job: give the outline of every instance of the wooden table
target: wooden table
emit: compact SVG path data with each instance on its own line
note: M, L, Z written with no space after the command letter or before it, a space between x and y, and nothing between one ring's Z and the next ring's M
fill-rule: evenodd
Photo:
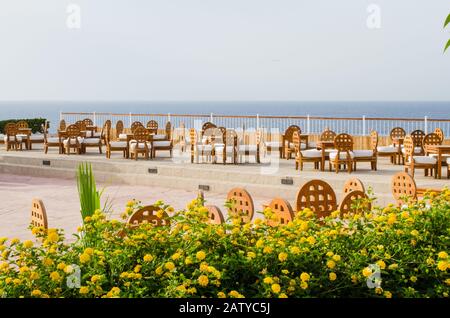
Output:
M322 153L321 171L324 171L325 169L325 164L326 154L325 150L334 148L334 141L318 141L317 144L317 149L321 149Z
M450 145L425 145L425 151L426 155L431 154L437 154L437 176L440 180L442 177L442 155L446 155L449 154L450 156Z
M404 142L404 137L395 137L397 138L393 138L393 144L394 146L398 146L398 150L397 155L398 163L396 164L402 164L401 162L401 158L403 158L402 150L402 146Z
M282 136L282 158L286 158L286 152L285 145L286 139L284 133ZM309 137L309 135L307 134L300 134L300 145L303 140L306 144L306 148L308 147Z

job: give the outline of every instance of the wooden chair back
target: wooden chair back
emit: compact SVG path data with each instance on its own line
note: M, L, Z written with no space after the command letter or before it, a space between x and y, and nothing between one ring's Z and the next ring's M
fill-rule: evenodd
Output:
M392 177L391 184L392 195L399 205L401 205L404 203L403 198L408 197L412 200L417 200L417 186L414 178L405 172L399 172Z
M168 121L165 126L166 139L171 140L172 136L172 125L170 121Z
M18 133L18 128L16 124L17 123L7 123L5 126L4 130L6 135L9 137L10 136L16 136Z
M334 141L335 137L336 137L336 133L334 131L327 129L323 131L320 137L320 140L323 141Z
M203 134L204 135L206 131L210 130L212 128L216 128L218 127L214 124L210 122L207 122L202 125L201 135L203 138Z
M79 129L79 131L86 131L86 123L83 121L77 121L74 125L76 125ZM73 126L73 125L69 125L69 127L72 126ZM66 131L68 128L67 126Z
M86 118L82 120L85 124L87 126L93 126L93 122L90 118Z
M160 219L156 214L161 208L150 205L142 208L132 214L128 219L127 224L132 227L136 227L141 224L146 223L151 224L155 226L170 226L170 222L169 217L165 211L163 215Z
M70 125L66 128L66 137L70 139L71 139L75 138L80 137L80 131L81 131L78 125L74 124Z
M285 141L292 142L293 142L293 136L294 132L297 132L300 136L301 132L301 128L299 126L295 125L290 125L286 130L284 134L285 140Z
M413 140L414 146L417 147L423 147L423 140L425 136L425 132L424 132L421 130L413 130L415 131L411 132L411 136Z
M131 127L131 131L134 135L135 130L138 128L144 128L143 124L141 123L142 122L136 121L132 123Z
M405 152L405 160L408 161L408 159L413 157L415 148L414 142L411 136L409 135L407 135L404 139L403 143Z
M441 145L442 143L442 139L438 134L434 133L430 133L425 136L423 140L423 144L424 146L429 145Z
M31 213L31 225L34 227L43 227L44 229L48 229L48 223L46 211L43 201L39 199L34 199L32 200Z
M215 224L219 225L224 223L225 222L224 217L221 211L218 207L213 205L205 206L208 210L208 215L209 223L211 224Z
M251 196L245 189L241 188L234 188L230 190L227 196L227 200L230 204L228 211L231 216L235 217L239 217L244 223L248 223L252 220L254 213L254 205L253 200Z
M158 130L158 122L154 120L151 120L147 122L147 127L150 131L150 133L152 133L157 134Z
M440 128L436 128L434 132L436 134L440 137L441 141L442 142L443 142L445 138L443 130Z
M269 207L274 214L275 214L277 219L276 221L272 220L268 220L268 225L271 226L281 225L285 225L294 219L294 213L292 208L290 204L287 200L280 198L275 198L270 202Z
M134 135L133 139L139 143L143 143L148 141L149 139L150 134L149 131L142 126L139 126L135 128L133 135Z
M24 129L29 128L28 123L25 121L20 121L16 123L17 128L20 129Z
M292 142L294 145L295 153L298 154L301 149L301 140L300 135L298 131L294 131L292 137Z
M297 195L296 210L301 211L308 208L315 212L318 218L325 217L329 215L337 209L337 204L336 195L334 191L330 185L326 182L321 180L311 180L304 185L299 191Z
M390 133L390 138L393 140L399 138L405 138L406 134L405 130L403 128L399 127L396 127L392 129Z
M123 121L120 120L116 122L116 138L119 139L119 135L123 133L124 129L124 126Z
M227 146L237 146L238 140L238 136L237 132L233 129L226 129L223 136L224 144Z
M63 118L61 121L60 119L59 126L59 130L61 131L65 131L67 126L66 123L66 122Z
M345 197L343 199L340 205L339 210L342 217L346 214L353 213L360 213L366 211L370 211L371 209L371 204L368 200L368 196L362 191L352 191L348 193L347 193ZM354 201L358 201L359 200L363 201L359 207L355 207L356 202Z
M336 149L341 152L348 152L353 150L353 139L351 135L344 133L340 133L342 134L337 135L334 140L335 148Z
M359 191L365 193L365 187L361 180L357 178L350 178L352 179L348 179L344 185L343 192L344 195L346 195L351 192L355 191Z
M373 152L376 153L377 151L378 144L379 140L379 137L377 131L373 130L370 134L371 150L375 151Z
M198 138L198 134L195 128L191 128L189 131L189 135L191 143L191 146L193 146L197 144L199 140Z

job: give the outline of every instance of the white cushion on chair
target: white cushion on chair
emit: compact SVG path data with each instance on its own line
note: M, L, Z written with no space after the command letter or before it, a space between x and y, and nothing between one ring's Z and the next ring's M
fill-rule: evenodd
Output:
M94 132L93 135L94 138L101 138L101 132Z
M373 155L373 151L371 150L354 150L353 153L355 158L361 158L372 157Z
M158 135L153 135L153 140L162 140L166 139L166 135L160 135L156 134Z
M441 162L447 162L450 158L450 156L448 155L441 155ZM429 154L429 156L437 159L438 155L436 154Z
M238 151L239 153L243 153L248 152L249 154L258 152L257 151L257 145L238 145Z
M84 144L91 145L98 145L100 143L100 139L98 138L88 138L84 139Z
M224 146L218 146L220 147L215 146L216 154L221 153L223 153L224 149ZM234 153L234 146L226 146L226 153Z
M126 148L127 146L127 142L125 141L113 141L109 143L112 148Z
M163 140L159 141L154 141L153 144L154 147L169 147L171 143L171 142L166 140Z
M133 151L135 150L137 146L137 142L135 141L131 141L130 144L130 150ZM145 149L145 145L144 142L140 142L139 145L139 149ZM151 148L151 143L149 142L147 142L147 146L150 151Z
M279 142L273 141L269 141L271 142L265 142L266 146L272 148L278 148L282 147L282 144Z
M420 147L415 147L414 149L414 153L416 154L420 154L422 152L422 148ZM405 149L401 148L403 149L401 151L404 155L406 151L405 150Z
M317 147L317 143L315 142L308 142L308 147L311 148L316 148Z
M51 138L47 138L47 142L50 143L59 143L60 141L61 140L57 137L49 137Z
M78 141L78 143L82 144L84 142L84 138L80 137L77 137ZM70 141L71 145L76 145L76 140L73 138L71 138ZM68 146L67 145L69 141L68 140L70 139L65 139L63 142L64 146Z
M128 136L127 134L119 134L119 139L123 140L127 140Z
M204 152L211 152L212 150L212 145L210 144L205 145L199 144L201 145L197 145L197 149L198 149Z
M30 136L30 140L33 141L44 141L44 135L42 134L33 134Z
M15 137L14 136L10 136L9 139L9 141L13 142L15 141ZM22 138L17 136L17 138L16 136L18 142L21 142L22 140ZM6 135L4 138L4 142L7 142L8 140L7 141L8 137Z
M339 159L342 160L347 160L347 152L340 152ZM329 156L330 157L330 161L334 161L336 157L338 152L331 152ZM350 158L354 158L354 156L353 152L349 151Z
M322 156L322 151L315 149L309 149L311 150L307 150L301 151L302 156L306 158L321 158Z
M397 153L398 151L398 147L390 146L380 146L376 148L379 153Z
M413 157L414 163L419 164L435 164L437 163L437 159L429 156L415 156Z
M28 139L28 135L24 134L19 134L15 135L19 138L19 137L23 139L24 140Z

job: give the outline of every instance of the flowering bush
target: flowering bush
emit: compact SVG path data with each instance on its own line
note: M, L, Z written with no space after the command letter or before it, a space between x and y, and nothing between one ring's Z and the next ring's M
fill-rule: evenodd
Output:
M238 219L230 219L226 225L212 225L207 223L207 211L200 200L194 200L182 211L174 212L170 206L157 202L159 218L170 213L171 226L161 227L145 224L130 229L123 221L109 219L100 211L85 219L83 227L79 229L80 236L75 243L65 243L62 231L51 229L47 233L40 228L32 228L38 242L0 239L0 295L8 297L234 297L448 297L450 291L449 259L450 189L440 195L430 194L427 200L414 203L400 209L392 206L340 217L338 211L323 220L317 220L309 209L298 212L294 220L285 226L268 226L266 221L277 219L269 209L264 211L264 218L255 220L249 224L241 224ZM138 202L129 202L124 219L140 206Z

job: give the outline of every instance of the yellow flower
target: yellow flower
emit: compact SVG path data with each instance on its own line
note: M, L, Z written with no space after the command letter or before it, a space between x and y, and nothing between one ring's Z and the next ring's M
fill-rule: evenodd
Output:
M84 254L85 253L91 256L94 254L94 250L91 248L87 248L84 250Z
M89 288L85 286L81 286L83 287L80 287L79 292L81 294L88 294L89 292Z
M163 210L159 210L156 212L156 216L159 218L163 218L164 214L164 211Z
M30 280L33 280L31 281L39 279L40 276L39 275L37 272L31 272L30 275Z
M446 259L448 258L448 254L446 252L442 251L438 253L438 258L441 259Z
M301 254L300 253L300 248L296 246L294 246L290 248L291 253L295 255Z
M18 244L20 241L18 238L13 238L10 243L12 245Z
M386 265L384 261L382 260L377 261L376 263L380 268L381 269L385 269L386 267Z
M388 265L390 266L388 268L391 270L397 269L398 268L398 264L395 263L395 264Z
M154 259L152 255L150 254L146 254L143 259L145 263L146 262L150 262Z
M332 257L334 261L339 262L341 260L341 256L336 254L337 255L335 255Z
M449 278L445 280L445 282L449 287L450 285L450 278Z
M175 269L175 264L172 262L168 262L164 265L167 270L172 271Z
M51 273L50 276L51 280L57 282L59 282L61 278L60 274L57 272L55 271Z
M368 276L372 275L372 270L368 267L367 267L363 269L362 272L363 276L366 277L370 277Z
M31 240L27 240L23 242L23 246L26 248L30 248L33 247L33 242Z
M136 273L139 273L141 270L142 266L140 265L136 265L134 269L135 274Z
M333 260L328 260L327 263L327 267L331 269L335 268L336 264Z
M329 275L329 280L331 281L335 281L337 277L337 275L333 272L332 271Z
M411 276L410 279L412 282L416 282L417 281L417 277L415 276Z
M274 293L276 294L280 293L281 289L281 288L279 284L272 284L271 288L273 292Z
M160 266L156 268L155 272L157 275L161 275L163 272L163 270L161 266Z
M437 265L437 268L442 271L446 271L448 267L448 263L445 261L439 261Z
M281 293L279 296L279 298L288 298L288 297L285 293Z
M384 294L385 297L388 298L392 298L392 293L388 291L385 291Z
M286 261L288 256L287 253L281 252L280 254L279 252L278 258L280 262L282 262Z
M193 263L192 258L188 256L189 257L186 257L185 261L185 265L189 265Z
M42 295L42 292L40 290L36 289L31 292L31 296L36 297L38 297Z
M50 242L55 243L59 241L59 234L58 236L57 232L50 232L47 237L47 240Z
M205 259L206 257L206 253L204 251L200 251L196 253L196 257L198 261L201 261Z
M248 251L247 256L249 259L254 259L256 256L257 255L253 252L249 252Z
M383 289L379 287L375 288L375 293L378 294L382 294L383 293Z
M265 277L263 281L265 284L271 284L273 283L273 279L270 277Z
M84 253L80 255L79 258L80 262L83 264L87 263L89 262L91 258L89 254Z
M358 282L358 277L356 275L352 275L351 278L352 283L355 284Z
M93 275L91 278L91 282L95 284L96 283L101 280L101 275Z
M271 248L273 247L267 246L265 248L264 246L263 252L264 254L268 254L272 253L273 249Z
M306 281L302 281L300 285L300 287L304 290L308 288L308 283Z
M177 260L181 257L181 254L180 253L176 253L172 255L172 260L176 261Z
M232 290L228 295L233 298L242 298L245 297L238 292L234 290Z
M201 275L200 277L199 275L198 281L199 285L203 287L207 286L209 282L209 280L207 276L205 275Z
M418 236L419 234L420 233L416 230L412 230L411 233L412 236Z
M73 267L70 265L69 265L64 268L64 272L67 274L69 274L73 272Z
M312 245L316 243L316 239L312 236L310 236L307 238L307 242Z
M218 298L226 298L226 297L225 293L221 292L218 292L217 295Z
M310 280L310 275L308 273L304 272L300 275L300 278L302 282L306 282Z
M66 266L66 264L64 263L60 263L57 265L57 269L60 270L64 270L64 269Z

